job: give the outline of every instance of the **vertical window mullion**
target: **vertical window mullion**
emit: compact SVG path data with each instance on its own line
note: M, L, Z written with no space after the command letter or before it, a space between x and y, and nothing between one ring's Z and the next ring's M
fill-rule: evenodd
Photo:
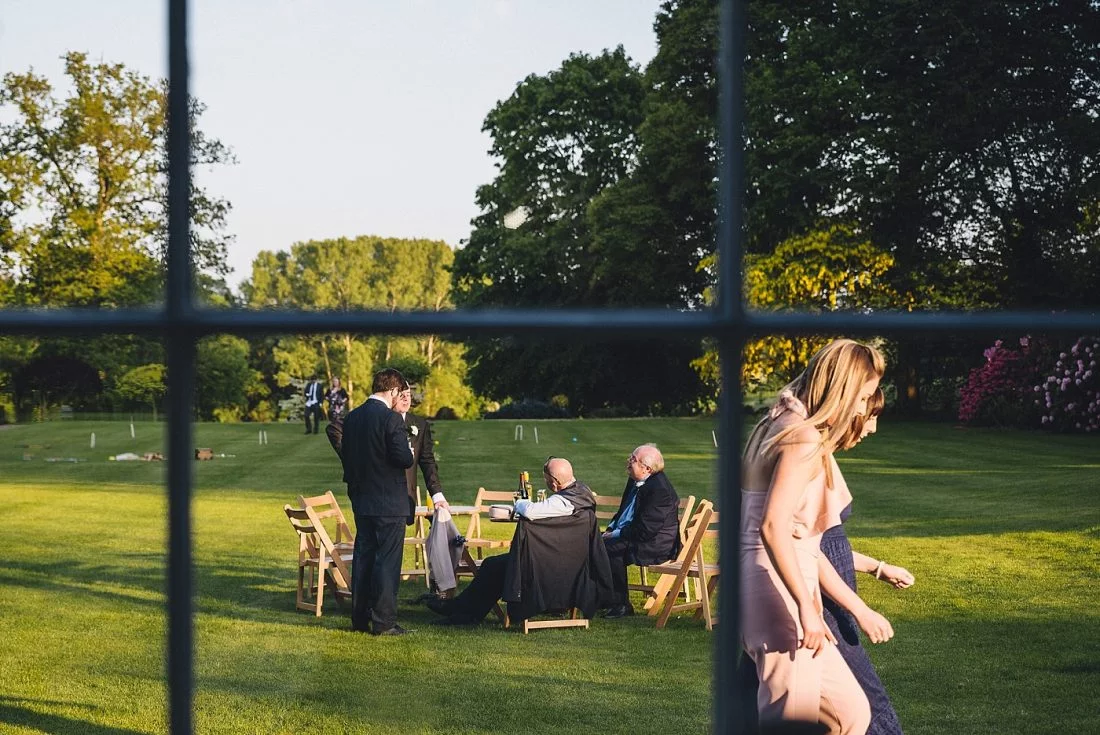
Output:
M168 229L165 322L164 337L167 341L169 415L168 419L168 488L167 660L168 708L169 731L175 735L190 735L193 731L193 584L191 522L191 408L195 376L194 318L189 238L190 184L190 144L187 0L169 0L168 15L169 82L168 101Z
M719 57L716 61L719 96L718 125L719 145L717 250L718 254L717 305L721 327L717 335L720 367L719 436L718 478L717 497L723 520L719 525L719 565L722 570L722 582L719 586L719 606L723 620L717 629L712 682L713 724L715 733L737 732L743 719L741 698L727 695L735 691L735 679L740 649L739 579L740 473L740 411L735 409L741 405L740 370L745 321L740 273L741 268L743 228L744 152L742 135L744 103L743 65L745 37L745 20L742 0L723 0L719 12Z

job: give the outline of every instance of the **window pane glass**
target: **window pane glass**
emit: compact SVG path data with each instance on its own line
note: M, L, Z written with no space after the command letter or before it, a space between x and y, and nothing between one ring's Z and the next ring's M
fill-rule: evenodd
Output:
M274 302L250 297L250 289L277 258L317 280L309 289L293 285L278 304L434 309L437 276L456 284L447 306L642 306L697 308L704 304L708 258L713 252L715 154L714 13L670 12L653 0L644 3L585 4L489 3L382 7L282 6L272 13L204 1L193 6L194 94L207 106L205 131L231 147L237 164L210 174L211 189L231 201L229 265L247 306L261 308ZM445 246L447 271L422 275L413 261Z
M0 99L0 305L41 307L92 306L111 308L155 304L163 299L166 228L165 82L166 36L165 3L130 3L110 14L93 5L19 3L5 10L0 38L4 51ZM209 213L202 202L198 214Z
M1096 22L1097 8L1086 3L1071 10L1053 5L1001 6L977 13L927 3L899 15L883 6L850 11L769 2L747 4L747 252L761 259L754 267L772 276L755 285L750 303L757 307L945 309L1065 309L1096 305L1100 258L1098 243L1096 143L1100 130L1094 102L1100 71L1100 57L1079 50L1096 46L1087 29ZM1028 42L1034 28L1050 29L1038 46Z
M0 611L5 631L0 644L3 720L7 726L63 732L162 732L167 703L164 680L166 503L164 485L163 349L157 341L131 335L107 335L80 339L48 337L0 337L0 496L5 528L0 535Z

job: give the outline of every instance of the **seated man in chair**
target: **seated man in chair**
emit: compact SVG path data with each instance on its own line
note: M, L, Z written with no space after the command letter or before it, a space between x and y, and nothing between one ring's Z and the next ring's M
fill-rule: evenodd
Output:
M574 478L571 464L565 458L548 458L543 470L544 480L552 495L543 501L518 500L514 512L520 519L508 554L485 558L472 582L452 600L428 600L428 607L447 618L440 624L469 625L478 624L500 599L508 601L510 618L524 619L546 611L577 607L588 617L611 597L610 568L599 534L595 516L595 500L588 486Z
M609 618L618 618L633 614L633 608L628 598L627 564L650 565L657 564L676 558L682 548L677 515L679 500L675 490L665 474L663 455L654 445L644 445L636 448L629 458L627 464L628 479L619 509L602 535L611 564L616 601L605 616Z

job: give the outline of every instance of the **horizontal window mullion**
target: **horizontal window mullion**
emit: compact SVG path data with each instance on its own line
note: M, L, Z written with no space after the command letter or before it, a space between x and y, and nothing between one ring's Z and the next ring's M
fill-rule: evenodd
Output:
M354 332L384 334L447 333L469 335L517 335L544 338L559 336L619 337L629 339L660 332L686 336L720 336L728 334L812 333L865 335L931 333L946 331L974 333L1001 330L1077 334L1100 331L1100 315L1082 312L882 312L870 314L750 311L726 316L710 310L690 312L654 309L630 310L517 310L424 312L240 310L193 310L173 316L162 310L57 309L53 310L0 310L0 333L191 333L197 336L216 333Z

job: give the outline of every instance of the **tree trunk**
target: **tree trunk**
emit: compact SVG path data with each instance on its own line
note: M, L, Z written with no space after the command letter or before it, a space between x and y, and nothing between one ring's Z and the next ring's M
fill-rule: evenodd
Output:
M353 406L354 383L352 377L351 364L352 366L352 342L350 333L344 333L343 338L345 349L347 370L346 381L346 388L348 395L349 406Z
M319 341L324 362L326 375L326 383L331 384L332 373L331 366L327 349L327 345L325 340L322 337Z

